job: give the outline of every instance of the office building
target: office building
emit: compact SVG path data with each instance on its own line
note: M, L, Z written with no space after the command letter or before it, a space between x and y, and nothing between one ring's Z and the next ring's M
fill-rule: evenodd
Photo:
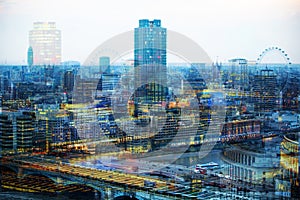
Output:
M293 72L289 74L289 77L285 84L284 82L282 88L282 105L281 105L283 110L298 111L300 111L299 106L299 99L300 95L299 91L300 87L299 81L299 72Z
M150 21L146 19L142 19L144 20L139 20L139 27L135 28L134 43L134 55L135 61L134 66L141 66L147 64L151 64L155 63L163 65L166 65L166 41L167 35L166 28L161 28L161 20L156 20Z
M110 67L108 67L106 71L101 74L100 79L97 86L96 96L98 96L101 91L101 96L106 96L109 94L111 94L117 85L121 77L121 74L119 73L115 73L111 72Z
M32 66L33 64L33 50L31 46L28 48L27 55L27 62L28 66Z
M255 75L254 78L253 89L252 89L254 93L254 111L258 113L263 113L278 109L279 105L279 92L277 84L277 76L273 70L268 69L260 70L260 74Z
M66 71L64 74L63 83L63 87L64 91L68 93L73 91L74 86L75 82L75 75L73 71Z
M166 100L167 89L166 88L166 82L167 78L166 71L166 61L167 57L166 52L166 45L167 33L166 28L161 28L161 20L156 20L150 21L147 19L139 20L139 27L134 29L134 57L135 79L135 88L137 89L135 95L135 105L138 102L144 102L152 104L156 104Z
M230 83L231 81L232 87L233 88L237 89L241 92L243 92L248 88L249 82L248 71L248 67L247 60L242 58L236 58L234 59L230 59L229 62L231 66L231 68L229 78Z
M17 148L19 152L28 152L32 151L33 143L34 128L33 119L30 115L22 115L16 117L16 121L17 137Z
M14 143L13 130L13 125L12 121L9 117L8 115L2 114L0 116L0 150L2 153L7 152L13 152L13 146L14 148L13 141Z
M33 64L36 65L53 65L60 64L61 60L61 31L57 29L56 30L56 26L55 22L35 22L34 25L33 29L29 33L29 44L32 49L33 53Z
M2 97L2 101L5 100L6 100L10 99L12 91L11 86L12 85L10 76L10 72L8 71L6 72L2 74L4 75L0 75L0 93Z
M98 79L96 78L80 78L82 77L78 75L75 77L75 81L73 91L74 91L73 96L73 103L86 103L93 102L95 97L96 90L98 82Z
M99 61L100 73L105 71L108 67L110 64L110 58L105 56L101 57L100 56Z

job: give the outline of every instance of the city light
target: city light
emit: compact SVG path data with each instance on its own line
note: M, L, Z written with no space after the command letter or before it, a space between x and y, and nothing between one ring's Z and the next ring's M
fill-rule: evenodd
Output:
M71 60L64 56L64 30L66 26L74 26L74 35L78 26L54 20L31 21L31 26L22 33L27 34L28 44L23 48L26 58L22 64L12 64L0 61L0 199L19 197L38 199L50 198L57 199L184 199L295 199L300 197L300 64L293 62L293 48L279 41L278 45L252 42L257 51L247 55L257 55L249 59L243 56L243 52L236 51L234 57L223 59L209 57L208 53L196 42L195 33L188 36L178 27L181 33L171 30L176 27L170 18L153 19L137 18L129 23L132 30L114 34L107 38L101 38L93 44L93 49L83 62ZM122 24L122 16L117 24L107 16L107 23L101 31L109 33ZM194 24L195 30L204 23L203 31L207 32L204 21L199 20ZM9 5L4 1L0 5L0 15L5 15L3 8ZM74 39L72 48L82 50ZM97 12L106 12L104 3ZM77 3L72 4L66 3L68 7L78 7ZM246 34L235 41L247 40ZM119 14L130 15L125 8ZM88 23L92 23L88 17L82 17ZM94 30L86 30L87 36ZM273 54L275 62L269 62ZM95 29L99 24L93 23ZM177 7L178 11L185 8ZM222 33L223 25L218 34Z

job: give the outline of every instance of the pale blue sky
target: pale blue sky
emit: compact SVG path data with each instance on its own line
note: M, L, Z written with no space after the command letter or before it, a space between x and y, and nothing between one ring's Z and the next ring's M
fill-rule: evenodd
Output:
M0 64L25 64L28 45L28 33L35 21L55 21L58 29L62 30L62 41L63 61L70 60L76 60L82 63L95 48L110 37L132 29L138 26L138 20L145 18L162 20L162 26L185 35L192 39L205 49L212 60L224 61L236 57L241 57L251 60L255 60L263 49L272 46L279 46L287 52L293 63L300 63L300 0L153 0L149 1L137 0L69 0L0 0ZM271 60L277 59L275 54L269 56Z

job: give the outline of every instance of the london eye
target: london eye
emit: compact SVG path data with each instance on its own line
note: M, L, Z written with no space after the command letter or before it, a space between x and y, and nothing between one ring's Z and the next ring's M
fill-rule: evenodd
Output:
M264 57L271 52L275 51L280 53L280 54L284 60L287 65L291 65L292 64L288 55L285 50L281 49L283 48L276 47L272 46L274 47L271 47L264 49L257 59L256 61L256 65L261 64Z

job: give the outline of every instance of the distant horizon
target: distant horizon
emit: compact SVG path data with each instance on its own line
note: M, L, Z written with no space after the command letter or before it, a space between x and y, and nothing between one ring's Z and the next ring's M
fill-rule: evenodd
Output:
M253 66L258 65L256 66L269 65L288 65L290 64L282 63L265 63L255 64L254 62L250 61L251 63L249 64L248 62L248 66ZM53 65L51 64L37 65L33 65L30 67L34 67L53 66L62 66L64 62L78 62L80 61L64 61L60 64ZM29 66L26 64L0 64L0 67L9 66L13 67L16 66ZM187 64L189 63L183 62L167 62L167 66L173 64ZM96 65L81 65L81 63L80 63L80 67L99 67ZM122 65L126 62L119 62L109 65L112 66L117 66L122 64ZM289 65L291 66L300 65L300 63L293 63ZM219 62L219 64L230 64L230 62ZM217 62L207 63L201 63L201 62L198 64L214 64ZM194 64L196 63L192 63L190 64ZM128 66L130 65L125 65Z
M62 33L62 61L74 60L83 63L94 49L101 44L114 36L138 27L138 19L160 19L163 27L180 33L192 39L204 49L213 61L225 62L230 59L240 57L249 60L256 60L264 49L274 46L282 48L288 55L293 63L300 63L300 46L298 38L300 34L300 2L296 0L250 0L246 1L232 0L223 1L217 0L192 0L188 2L177 0L163 2L156 0L146 6L135 0L121 2L114 0L105 2L94 0L79 1L39 0L0 0L0 25L1 29L0 38L0 64L24 65L27 59L28 39L29 31L33 29L33 22L55 22L57 27ZM276 62L280 62L279 56L269 54L270 60Z

